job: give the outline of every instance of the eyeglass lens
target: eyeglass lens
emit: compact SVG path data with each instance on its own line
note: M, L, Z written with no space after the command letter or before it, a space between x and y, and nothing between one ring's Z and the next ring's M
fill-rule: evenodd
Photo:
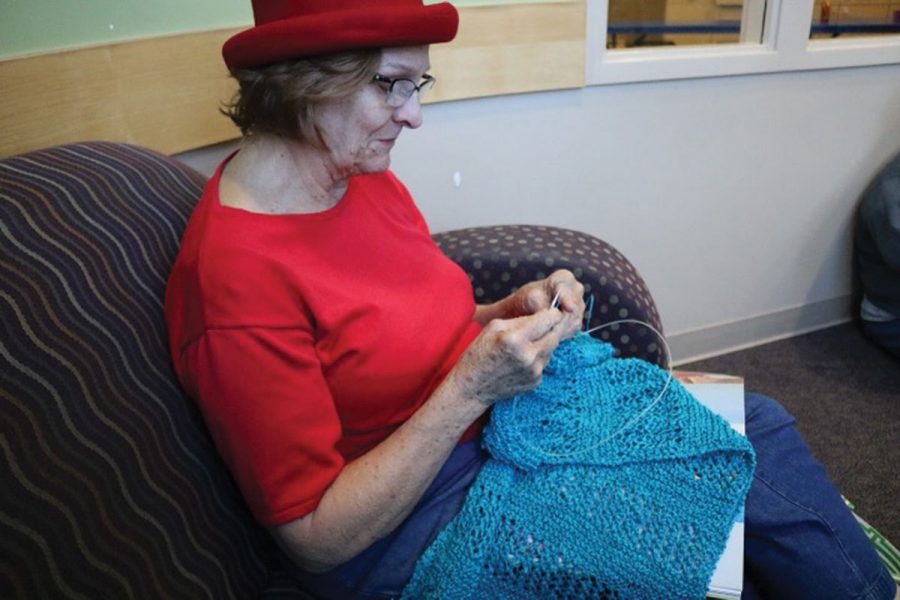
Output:
M398 79L393 81L389 93L389 103L395 106L399 106L403 104L418 90L420 100L432 88L435 82L434 78L429 77L425 79L418 85L407 79Z

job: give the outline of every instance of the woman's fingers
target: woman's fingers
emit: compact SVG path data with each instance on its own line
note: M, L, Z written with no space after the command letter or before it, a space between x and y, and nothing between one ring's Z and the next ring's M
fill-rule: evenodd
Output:
M550 307L550 300L546 283L546 279L542 281L534 281L521 288L519 293L523 295L521 304L522 308L521 314L525 315L529 315Z
M519 333L523 336L525 341L532 342L540 340L553 331L564 319L564 315L558 310L545 309L535 312L534 314L507 320L499 322L503 326Z
M583 287L569 270L558 270L546 278L526 284L515 294L521 300L517 303L520 308L519 314L533 314L543 309L554 308L569 312L578 312L579 303L583 304Z
M510 320L497 322L497 339L501 352L509 357L525 370L533 372L535 364L539 373L561 340L562 324L564 320L563 314L557 310L544 310L535 314Z
M552 299L550 305L553 308L554 301L559 309L570 313L576 313L580 316L584 310L584 287L569 270L558 270L546 279L548 289L547 293Z
M561 337L565 339L571 337L580 330L585 309L584 294L584 287L569 270L558 270L545 280L546 293L553 298L550 302L550 308L558 308L566 317L562 327Z
M561 339L560 324L564 322L564 316L560 311L547 309L531 315L512 319L491 321L457 366L472 394L485 404L489 405L502 398L507 398L534 388L540 383L543 370Z

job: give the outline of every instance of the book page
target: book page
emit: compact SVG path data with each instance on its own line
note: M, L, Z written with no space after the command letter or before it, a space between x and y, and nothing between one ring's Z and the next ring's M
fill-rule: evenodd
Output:
M694 397L708 408L723 417L738 432L745 436L744 382L741 377L726 375L681 371L675 371L674 375ZM743 568L744 514L742 510L736 519L724 551L718 562L710 583L709 596L728 600L740 598L743 582Z

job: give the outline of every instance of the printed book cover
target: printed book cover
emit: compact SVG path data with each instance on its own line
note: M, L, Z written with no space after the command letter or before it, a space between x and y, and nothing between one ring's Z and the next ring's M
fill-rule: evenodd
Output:
M738 376L675 370L674 375L697 400L727 420L736 431L745 436L744 393L744 379ZM743 511L735 521L725 549L712 576L708 597L726 600L739 600L742 591L743 575L743 548L744 534Z

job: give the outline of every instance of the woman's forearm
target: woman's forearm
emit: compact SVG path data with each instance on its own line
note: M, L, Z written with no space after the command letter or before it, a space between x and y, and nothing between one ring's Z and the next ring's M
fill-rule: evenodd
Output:
M307 515L274 529L274 536L298 565L310 571L324 571L344 563L393 530L409 515L439 471L465 431L496 401L534 388L539 384L542 371L565 331L563 314L557 310L543 310L533 315L508 320L492 319L468 348L439 387L413 416L375 448L346 466L325 493L316 509Z
M346 466L326 492L317 508L309 515L273 529L276 539L297 564L311 572L321 572L339 565L354 557L374 542L393 531L410 513L433 480L464 432L485 411L485 406L475 399L461 398L458 386L448 379L407 422L375 448Z

